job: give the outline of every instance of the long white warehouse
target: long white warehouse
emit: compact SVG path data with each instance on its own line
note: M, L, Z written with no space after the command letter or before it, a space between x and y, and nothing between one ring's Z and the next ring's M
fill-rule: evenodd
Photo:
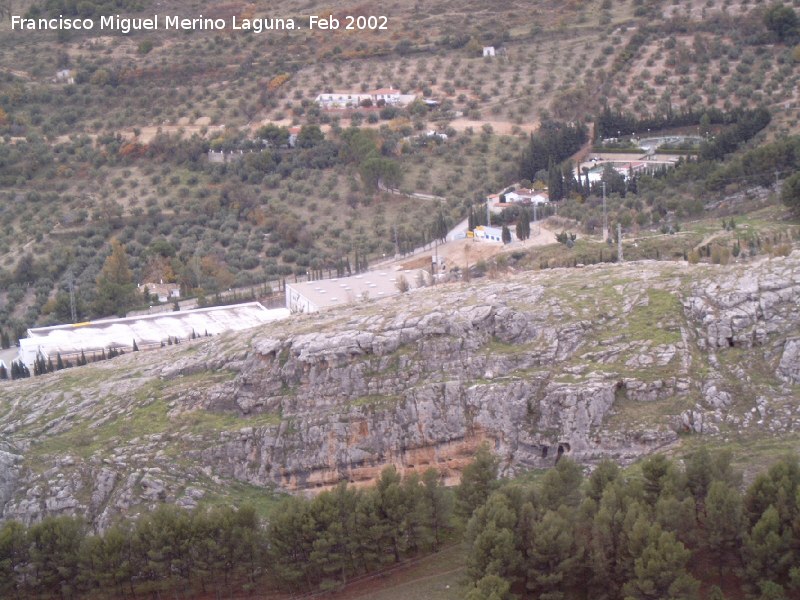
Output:
M20 340L20 358L30 369L39 354L54 360L59 352L64 360L77 358L83 351L90 359L92 354L98 354L113 348L131 351L134 341L140 350L159 347L170 338L184 340L194 336L214 335L229 331L238 331L263 325L270 322L288 317L291 312L287 309L268 309L256 301L242 304L122 318L107 319L90 322L28 329L28 337Z

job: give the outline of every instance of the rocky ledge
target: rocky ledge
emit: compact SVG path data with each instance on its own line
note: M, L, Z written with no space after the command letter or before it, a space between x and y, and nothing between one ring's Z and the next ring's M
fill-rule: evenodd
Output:
M480 442L488 440L501 458L505 473L553 465L563 454L588 464L606 457L625 462L681 441L681 435L721 436L749 431L780 435L800 429L800 305L800 253L788 257L723 267L654 261L528 273L412 291L390 301L374 301L324 314L300 316L262 329L183 344L161 351L131 354L103 363L0 386L0 515L29 522L50 514L84 514L100 529L117 514L137 511L164 500L189 507L252 495L259 487L301 492L325 489L341 481L369 484L389 462L405 472L436 467L447 481L456 482Z

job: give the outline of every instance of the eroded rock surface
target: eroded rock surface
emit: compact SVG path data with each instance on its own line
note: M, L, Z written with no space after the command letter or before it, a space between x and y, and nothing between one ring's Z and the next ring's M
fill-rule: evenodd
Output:
M183 344L160 351L128 355L102 363L0 387L0 508L3 517L31 522L49 514L85 514L101 529L117 515L169 501L189 508L257 486L293 491L321 491L343 480L365 485L389 462L405 472L435 467L453 484L481 441L490 442L508 475L531 467L549 467L563 454L588 464L607 457L626 462L680 441L680 434L715 435L752 430L776 435L799 430L800 336L800 255L727 267L648 262L529 273L411 292L391 301L371 302L319 315L308 315L262 329Z

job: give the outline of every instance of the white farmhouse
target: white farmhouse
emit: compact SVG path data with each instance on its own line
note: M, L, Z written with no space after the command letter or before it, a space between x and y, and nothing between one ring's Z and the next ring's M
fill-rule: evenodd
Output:
M547 192L530 189L522 188L505 193L505 203L518 203L541 204L546 204L549 200Z

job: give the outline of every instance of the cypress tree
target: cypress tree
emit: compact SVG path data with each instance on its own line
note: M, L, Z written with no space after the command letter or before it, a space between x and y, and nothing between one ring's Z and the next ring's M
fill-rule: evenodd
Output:
M139 349L136 341L134 338L133 342L132 351L136 352L140 350Z
M509 244L512 240L511 234L509 229L507 225L504 224L502 227L502 231L501 235L503 244Z
M65 368L65 367L61 354L59 353L61 352L57 353L56 370L61 370Z
M563 177L560 169L551 162L548 173L548 189L549 199L552 201L556 201L560 200L564 197L563 182Z
M9 376L6 368L4 364L0 364L0 380L7 380Z

